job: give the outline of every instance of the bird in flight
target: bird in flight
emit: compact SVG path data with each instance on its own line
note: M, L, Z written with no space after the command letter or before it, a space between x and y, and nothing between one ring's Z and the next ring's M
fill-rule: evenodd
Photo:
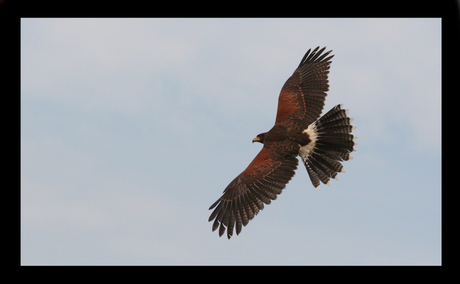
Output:
M269 131L257 135L252 142L259 142L264 145L262 149L246 169L233 180L227 187L220 198L210 206L209 210L214 209L209 218L210 222L214 220L212 227L213 232L219 227L219 236L223 235L226 229L229 240L235 231L238 236L244 226L267 205L279 195L295 174L298 164L297 156L300 156L314 187L318 188L320 183L329 184L331 178L337 178L337 174L344 171L341 162L352 159L350 152L354 151L356 137L350 133L356 128L351 125L352 118L348 117L348 110L342 108L339 104L320 117L329 88L328 77L332 55L329 55L332 50L324 52L325 48L316 47L313 51L308 50L297 68L281 89L278 102L278 106L275 124Z

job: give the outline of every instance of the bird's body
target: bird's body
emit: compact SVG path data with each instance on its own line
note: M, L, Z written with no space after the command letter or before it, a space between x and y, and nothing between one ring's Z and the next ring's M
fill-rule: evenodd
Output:
M263 143L264 147L244 171L239 175L228 185L223 194L209 209L214 209L208 221L214 220L213 230L219 229L220 236L227 230L227 238L231 237L235 227L237 235L241 232L242 226L246 226L255 215L280 194L286 185L294 175L298 165L297 156L300 156L314 186L318 188L321 182L328 184L331 177L336 178L338 172L342 172L343 168L340 162L351 158L349 153L354 151L355 137L349 133L355 128L350 125L352 119L347 116L349 112L338 105L320 118L329 86L327 78L332 56L328 56L331 51L325 53L317 47L314 51L309 50L302 59L298 67L284 85L279 96L277 114L274 126L267 132L257 135L253 141Z

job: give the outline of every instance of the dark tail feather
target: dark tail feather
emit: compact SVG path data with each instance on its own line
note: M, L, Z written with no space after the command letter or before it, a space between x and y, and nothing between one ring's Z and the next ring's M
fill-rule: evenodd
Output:
M350 152L354 151L356 136L350 134L355 128L350 124L353 119L347 116L349 110L342 109L342 105L337 105L309 126L306 131L312 140L310 147L306 146L304 151L301 150L301 156L308 173L313 184L317 189L321 182L328 185L331 177L336 179L339 172L344 172L342 164L340 162L352 159Z

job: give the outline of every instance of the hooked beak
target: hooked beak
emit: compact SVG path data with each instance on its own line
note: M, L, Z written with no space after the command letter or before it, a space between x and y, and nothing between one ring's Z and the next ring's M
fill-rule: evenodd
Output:
M259 137L255 137L252 141L252 143L256 142L260 142L261 141Z

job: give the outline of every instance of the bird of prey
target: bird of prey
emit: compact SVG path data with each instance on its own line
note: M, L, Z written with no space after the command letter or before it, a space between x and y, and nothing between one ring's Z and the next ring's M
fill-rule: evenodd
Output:
M263 148L245 170L234 179L227 187L220 198L210 206L209 210L214 209L209 218L210 222L214 220L212 227L213 231L219 228L219 236L223 235L226 229L228 240L232 236L235 228L237 236L241 231L255 215L279 195L294 175L298 165L298 155L304 164L314 187L318 188L320 183L329 184L331 178L336 178L339 172L344 172L341 162L352 159L350 152L354 151L356 137L350 133L354 130L347 110L338 105L320 117L329 88L328 77L332 55L329 55L332 50L324 52L325 48L316 47L313 51L309 49L292 75L286 82L282 88L279 96L277 113L274 126L267 132L257 135L252 142L259 142L263 144Z

